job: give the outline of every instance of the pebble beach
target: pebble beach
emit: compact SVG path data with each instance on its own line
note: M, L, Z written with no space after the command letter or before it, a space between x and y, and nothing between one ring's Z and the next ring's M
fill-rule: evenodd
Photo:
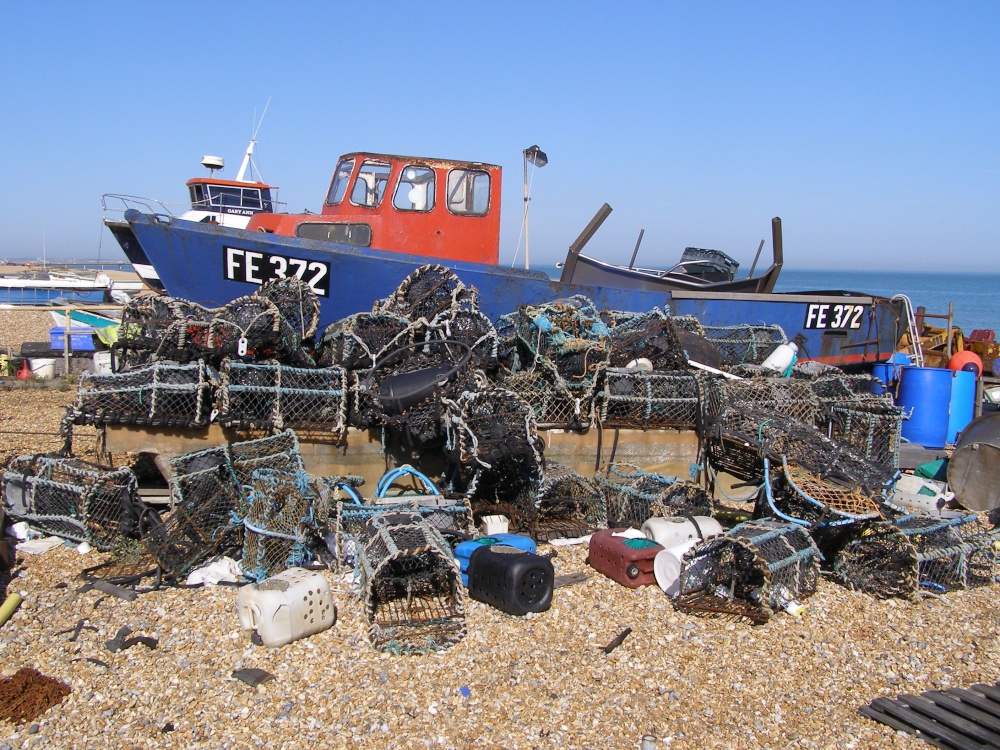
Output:
M554 561L556 575L590 573L584 581L556 589L550 611L517 618L466 598L467 637L447 651L421 656L390 655L372 648L362 607L347 578L326 570L338 615L331 629L278 648L254 645L238 626L235 588L224 586L154 590L129 601L83 588L80 572L109 558L62 545L41 555L19 554L9 591L21 594L24 603L0 630L3 677L30 666L72 688L64 699L28 723L0 723L0 747L407 748L638 748L647 734L662 748L917 748L927 744L860 715L857 709L876 698L995 681L1000 660L1000 623L995 586L909 600L881 601L823 579L799 618L781 612L763 626L685 615L655 586L627 589L588 567L585 546L558 547ZM58 423L75 396L71 388L7 386L0 390L0 424L5 456L58 448ZM108 644L124 626L156 643L112 651ZM95 434L91 427L74 428L74 451L92 459ZM260 668L274 677L254 687L233 677L235 669ZM608 654L606 647L627 627L632 631Z

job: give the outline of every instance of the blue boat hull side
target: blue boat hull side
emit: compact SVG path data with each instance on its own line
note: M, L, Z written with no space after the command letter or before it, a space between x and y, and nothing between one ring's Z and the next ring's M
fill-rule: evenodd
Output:
M321 328L348 315L371 310L374 301L390 295L409 274L422 265L441 262L433 258L276 235L153 216L129 210L125 216L146 257L157 272L167 292L213 308L254 292L258 285L244 279L262 280L268 260L288 271L293 267L321 293ZM790 338L800 331L806 336L809 357L835 364L844 357L863 353L858 344L872 338L877 329L879 345L869 345L868 361L886 361L895 348L895 324L870 319L871 310L884 317L868 297L851 298L860 308L854 322L858 326L829 337L830 331L805 328L810 307L844 301L836 297L729 294L670 293L564 284L538 272L464 262L445 263L464 283L479 290L481 310L493 320L526 304L540 304L579 294L589 297L599 309L644 312L660 307L673 314L696 314L705 325L763 323L780 325Z

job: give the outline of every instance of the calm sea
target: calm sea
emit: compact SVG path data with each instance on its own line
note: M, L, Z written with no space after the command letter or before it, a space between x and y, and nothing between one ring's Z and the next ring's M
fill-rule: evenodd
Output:
M954 303L953 322L967 335L976 329L994 329L1000 333L1000 274L933 273L853 271L819 271L782 269L775 291L784 292L830 290L844 290L888 297L898 294L907 295L915 308L923 306L928 314L947 315L950 303ZM557 279L560 272L555 266L540 266L536 268ZM928 320L931 325L944 326L944 320Z

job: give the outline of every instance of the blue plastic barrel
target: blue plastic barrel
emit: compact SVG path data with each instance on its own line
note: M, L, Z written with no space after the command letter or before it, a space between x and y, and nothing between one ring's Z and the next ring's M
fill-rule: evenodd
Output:
M947 442L952 381L953 371L942 368L903 366L900 370L900 378L897 403L910 416L902 422L901 433L906 440L931 448L943 448Z
M955 443L959 434L973 419L977 386L976 373L968 371L953 371L953 377L951 386L950 407L947 431L947 442L951 444Z
M877 393L882 393L893 390L896 383L898 372L898 366L889 362L884 364L877 364L872 366L872 375L881 383L881 389L876 383Z

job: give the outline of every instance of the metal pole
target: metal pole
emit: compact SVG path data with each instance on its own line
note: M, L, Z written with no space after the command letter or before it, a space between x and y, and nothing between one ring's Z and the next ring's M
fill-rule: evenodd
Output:
M529 200L528 173L527 164L528 162L526 150L523 154L523 174L524 196L524 218L523 218L525 242L525 269L528 270L530 266L529 255L529 225L528 218Z

